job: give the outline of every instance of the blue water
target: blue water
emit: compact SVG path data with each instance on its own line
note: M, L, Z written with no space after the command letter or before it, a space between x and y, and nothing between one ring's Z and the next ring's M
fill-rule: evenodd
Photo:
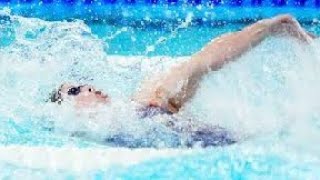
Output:
M125 99L129 98L145 77L157 74L182 61L186 60L212 38L226 32L238 30L247 24L228 23L207 25L193 24L187 19L177 23L170 23L160 26L121 26L113 24L85 23L79 20L50 22L38 19L16 16L1 11L0 32L0 98L0 155L1 179L76 179L80 178L105 179L316 179L320 178L319 139L320 135L319 92L318 77L320 70L319 39L310 45L302 45L293 39L286 37L275 37L269 38L250 52L221 70L210 74L203 80L196 95L178 115L184 117L193 117L205 122L224 127L237 134L240 140L237 144L230 146L204 149L166 148L160 141L158 149L151 148L135 149L112 147L101 142L104 137L122 132L132 134L137 138L144 137L149 130L157 126L156 121L170 117L160 116L145 122L138 121L133 109ZM90 112L85 112L79 117L73 108L66 106L57 106L46 101L51 90L66 81L92 84L109 93L115 102L112 106L95 112L96 118L90 118ZM303 25L310 31L319 33L319 25L315 22ZM85 134L85 136L74 136L75 132Z

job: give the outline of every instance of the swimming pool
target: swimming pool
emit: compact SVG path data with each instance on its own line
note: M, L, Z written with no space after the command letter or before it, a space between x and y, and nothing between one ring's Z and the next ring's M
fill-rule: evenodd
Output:
M129 132L139 137L154 125L147 123L138 123L132 110L123 99L130 96L145 76L162 71L173 65L186 59L213 37L223 33L239 29L246 25L242 23L198 24L186 19L176 23L164 22L160 24L131 26L97 22L87 23L78 20L53 22L13 15L6 11L1 11L0 32L0 82L1 86L0 123L0 153L1 179L51 179L76 179L80 178L105 179L314 179L320 178L319 139L320 132L318 75L320 70L319 41L314 42L308 49L291 39L285 38L270 38L236 62L230 64L220 71L209 74L204 80L196 96L179 115L195 118L225 127L238 134L244 140L232 146L201 149L176 149L158 148L129 149L113 147L103 144L100 140L103 136L121 131ZM68 108L54 106L46 101L51 90L63 81L89 83L109 92L118 102L109 109L104 109L97 120L76 117L73 111ZM304 25L310 30L316 33L320 33L318 21ZM70 136L74 132L87 132L87 137Z

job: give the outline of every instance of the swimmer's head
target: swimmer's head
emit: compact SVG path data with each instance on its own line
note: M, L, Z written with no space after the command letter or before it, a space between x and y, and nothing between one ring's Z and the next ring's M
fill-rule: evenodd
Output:
M96 106L101 104L105 104L109 102L109 97L100 91L96 90L94 87L87 85L75 85L67 84L65 83L60 86L58 90L54 90L50 97L51 102L55 102L59 104L63 103L63 101L66 101L71 102L77 107L91 107Z

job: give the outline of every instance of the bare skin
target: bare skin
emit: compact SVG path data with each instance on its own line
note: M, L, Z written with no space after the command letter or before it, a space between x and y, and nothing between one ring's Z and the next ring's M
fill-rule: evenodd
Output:
M161 79L157 81L150 81L145 83L135 96L134 100L146 106L150 105L164 108L175 114L184 104L186 102L192 98L196 91L199 83L203 77L205 75L209 72L218 70L223 67L224 64L236 59L243 54L260 43L267 37L275 35L288 35L298 39L303 42L310 43L315 36L305 31L295 19L289 15L282 15L273 18L259 21L249 26L238 32L223 35L213 40L197 53L192 56L190 60L172 68L167 74L163 74Z
M109 102L110 98L106 95L100 91L96 90L93 86L88 85L76 86L66 83L65 83L60 86L59 90L64 100L69 100L69 102L74 102L75 107L79 108L86 107L94 107L100 104L105 104ZM75 95L71 93L74 88L76 90L74 91L79 91L79 94Z
M172 68L166 74L158 75L162 79L151 80L145 81L142 86L133 97L132 100L144 106L149 106L160 107L174 113L178 112L185 103L193 97L202 78L209 72L219 70L225 64L236 59L263 41L266 37L277 35L286 35L294 37L304 43L310 43L315 36L305 31L295 19L289 15L282 15L269 19L261 20L247 27L240 31L223 35L211 41L198 52L192 56L189 60L178 65ZM86 85L78 87L79 92L76 95L69 91L76 86L68 84L63 84L60 88L61 99L68 100L75 102L76 107L80 107L95 106L99 104L106 104L111 101L109 97L100 91L95 90L93 87Z

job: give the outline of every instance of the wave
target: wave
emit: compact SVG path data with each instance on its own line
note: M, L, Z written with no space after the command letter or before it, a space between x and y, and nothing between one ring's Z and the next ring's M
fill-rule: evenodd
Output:
M74 147L64 147L60 148L48 147L39 147L13 146L0 147L0 166L2 170L0 177L8 177L15 178L20 177L29 178L49 176L55 178L75 178L79 177L112 179L117 178L125 179L132 178L147 178L152 177L156 179L181 177L198 177L202 178L211 177L230 178L234 177L251 178L258 178L265 177L281 179L291 178L302 179L306 177L315 177L319 176L319 158L310 155L305 153L301 154L298 152L275 143L272 148L261 147L257 147L252 144L246 144L246 146L235 146L226 148L202 149L139 149L133 150L117 148L109 148L107 149L98 147L81 149Z
M106 54L108 44L91 32L90 27L81 20L68 21L56 21L50 22L33 18L25 18L2 12L1 17L0 39L5 39L0 47L0 92L1 100L0 109L2 140L2 144L32 142L36 144L37 134L49 129L50 133L46 137L56 139L55 134L69 136L76 132L87 132L89 140L99 141L107 134L118 133L122 131L128 132L138 137L143 137L153 124L138 122L134 110L129 102L125 100L131 96L144 78L153 74L160 77L162 72L174 65L189 58L184 56L178 58L166 56L156 57L134 56L117 56ZM238 60L229 64L219 71L210 73L202 82L199 90L193 100L188 103L178 116L196 119L224 127L238 134L243 141L272 143L279 142L295 149L300 149L317 154L319 147L315 146L319 141L319 90L318 79L319 65L319 39L310 45L302 45L292 39L284 37L269 38L259 46L243 56ZM82 118L76 116L74 110L66 107L58 107L47 102L49 93L63 82L84 83L93 85L109 93L114 100L119 100L111 107L103 110L98 119ZM59 146L72 142L72 138L65 140L57 138ZM48 142L43 139L38 144ZM18 139L25 136L24 141ZM32 138L27 138L28 132ZM159 118L168 118L163 115Z

